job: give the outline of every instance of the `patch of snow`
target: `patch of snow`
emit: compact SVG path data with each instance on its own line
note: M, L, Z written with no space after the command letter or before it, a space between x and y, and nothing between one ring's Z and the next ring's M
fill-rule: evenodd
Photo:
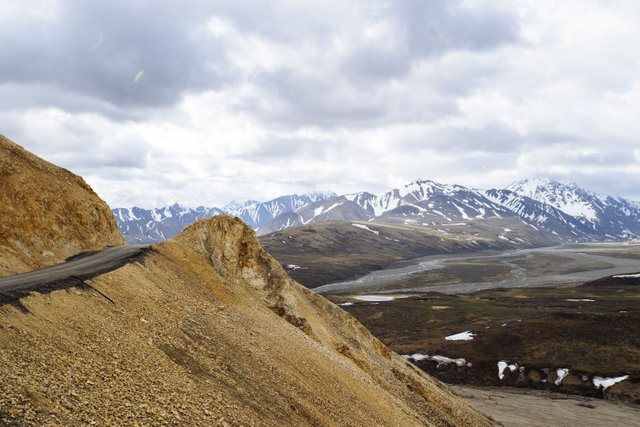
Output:
M294 264L289 264L285 266L287 267L286 268L290 270L293 270L299 269L303 268L298 265Z
M377 231L373 230L366 225L363 224L353 223L351 225L358 228L368 231L376 235L380 235L380 231Z
M340 202L336 203L330 207L325 210L324 213L328 212L339 206L340 206L344 203L343 202Z
M630 376L628 375L618 377L614 378L606 378L595 376L592 380L595 388L605 390L610 387L618 383L619 382L627 380Z
M346 302L338 304L340 306L351 306L355 304L352 302Z
M316 217L323 213L325 208L324 206L320 206L316 208L315 208L313 212L313 217Z
M613 278L640 278L640 274L624 274L622 275L614 275Z
M433 212L439 215L449 222L453 222L452 220L443 213L435 209L432 209Z
M360 301L375 302L382 302L391 301L395 299L396 298L392 296L374 295L356 295L358 296L353 296L353 298Z
M498 367L498 376L500 380L503 380L504 378L504 372L508 365L505 361L500 361L497 363Z
M581 299L566 299L566 301L571 302L594 302L596 301L592 299L588 299L585 298Z
M555 385L560 385L563 380L569 372L569 369L565 368L559 368L556 370L557 378L555 382Z
M474 339L475 334L469 331L464 331L466 332L463 332L445 337L445 340L450 341L469 341Z
M442 365L455 364L460 367L466 366L471 367L472 365L463 358L459 358L455 359L444 356L436 355L425 355L418 353L407 356L402 356L406 358L406 359L415 361L428 360L437 362L437 367L440 367Z
M466 213L463 208L462 208L455 203L453 203L454 207L460 212L462 218L465 219L469 219L468 215Z

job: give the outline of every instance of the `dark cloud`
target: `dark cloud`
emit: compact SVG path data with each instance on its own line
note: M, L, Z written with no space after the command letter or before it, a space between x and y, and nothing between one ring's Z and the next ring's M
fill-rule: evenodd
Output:
M195 91L220 86L227 79L224 47L212 36L205 31L200 31L207 19L204 8L194 1L189 6L167 1L91 1L68 0L61 3L47 16L25 13L19 21L0 27L0 36L4 41L0 46L0 81L6 84L51 86L51 93L66 91L69 98L88 97L84 104L87 109L95 108L97 103L107 103L120 108L159 106L174 103L184 91ZM47 99L47 94L33 98L33 103ZM136 82L135 77L143 69L144 76ZM66 107L70 101L62 101L61 106ZM98 107L101 112L108 113L105 109Z
M244 101L245 109L268 120L322 125L381 118L389 107L375 97L379 85L405 75L415 61L456 49L484 50L517 40L517 23L514 16L493 7L473 9L458 1L404 1L390 5L383 2L348 5L339 3L295 5L288 2L206 1L193 0L181 3L145 0L132 3L120 0L86 2L77 0L67 0L48 10L49 16L24 12L18 19L0 27L0 36L4 41L0 47L0 91L22 91L16 105L54 106L70 112L94 111L117 120L128 119L140 120L154 113L151 109L173 105L184 93L218 89L250 79L259 91ZM310 59L309 68L320 64L320 69L250 70L239 70L229 57L232 42L207 30L207 24L213 16L226 20L244 36L256 36L267 42L305 49L312 45L319 57ZM392 26L387 30L399 36L390 41L349 39L364 24ZM337 39L349 46L346 52L334 55L341 64L317 63L324 51L333 49ZM263 97L273 101L260 109L261 100L254 97Z
M275 124L280 123L291 126L315 125L325 127L352 125L362 122L367 122L382 117L386 112L385 106L375 99L375 93L364 94L340 81L340 76L307 74L297 73L293 70L284 69L272 72L265 72L255 76L254 83L260 88L257 93L244 99L235 106L238 110L251 113L265 122Z
M360 78L388 79L405 75L414 63L453 51L485 51L520 42L518 17L511 10L498 8L489 4L485 4L472 7L459 0L399 0L380 10L374 19L391 22L393 39L388 35L367 42L353 51L346 59L344 65L347 71Z

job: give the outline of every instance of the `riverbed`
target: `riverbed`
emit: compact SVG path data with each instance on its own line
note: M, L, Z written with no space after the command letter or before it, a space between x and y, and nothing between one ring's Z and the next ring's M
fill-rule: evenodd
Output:
M329 284L314 288L315 292L323 294L355 292L363 292L387 283L382 293L413 292L438 292L452 294L468 293L495 288L560 286L577 286L589 281L616 274L634 273L640 271L640 260L636 257L612 256L590 253L593 249L617 247L634 248L640 245L616 244L585 244L578 247L574 245L512 250L499 253L464 255L455 255L415 260L410 264L394 268L376 271L356 279ZM490 263L508 268L509 274L499 280L475 281L466 281L459 283L430 283L426 280L424 285L393 287L392 283L402 281L410 276L451 268L453 263L477 262L479 261ZM558 261L558 271L548 271L543 274L523 265L522 261L535 256L556 257ZM562 272L562 264L568 257L576 266L575 271Z

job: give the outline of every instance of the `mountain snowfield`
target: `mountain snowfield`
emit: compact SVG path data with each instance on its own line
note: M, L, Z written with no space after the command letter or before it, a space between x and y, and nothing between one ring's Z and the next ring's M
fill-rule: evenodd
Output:
M484 220L488 218L518 217L530 226L548 234L556 240L570 242L632 239L640 236L640 206L636 203L617 197L598 195L573 184L566 184L546 178L535 177L516 182L505 189L478 190L456 185L441 184L430 180L418 180L401 187L376 195L366 192L341 195L325 192L283 196L266 202L249 201L242 203L233 202L221 208L184 208L177 204L157 209L119 208L113 210L120 229L128 242L153 242L163 240L177 234L187 225L197 220L225 213L239 217L262 235L287 228L327 221L365 221L398 222L425 226Z

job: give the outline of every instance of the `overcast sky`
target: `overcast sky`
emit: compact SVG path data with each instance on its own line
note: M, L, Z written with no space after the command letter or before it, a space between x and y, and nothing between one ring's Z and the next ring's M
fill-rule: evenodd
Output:
M592 190L640 200L640 5L637 0L476 0L308 1L20 0L0 0L0 132L38 155L80 174L112 206L159 206L177 201L190 206L220 206L231 200L267 199L286 194L316 190L380 192L420 178L484 188L505 186L518 179L538 175L576 183Z

